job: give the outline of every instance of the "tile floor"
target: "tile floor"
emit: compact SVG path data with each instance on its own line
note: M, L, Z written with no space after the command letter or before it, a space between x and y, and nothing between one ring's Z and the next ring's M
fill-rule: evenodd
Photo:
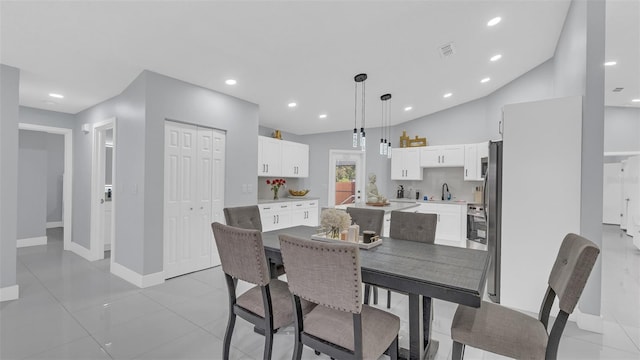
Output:
M0 303L0 359L220 359L222 350L222 342L227 316L227 297L223 277L218 267L172 279L161 285L145 289L140 289L108 273L109 260L90 262L62 249L62 229L50 229L48 245L19 249L17 274L20 293L20 300ZM559 352L559 359L640 359L640 251L631 246L631 239L613 226L605 226L603 249L603 288L602 311L605 321L605 334L596 334L578 329L575 323L569 323L565 331ZM263 338L252 331L252 327L238 319L233 340L232 359L261 359ZM452 304L436 300L433 337L441 342L437 359L451 358L450 324L456 306ZM273 359L291 359L293 340L290 327L275 335ZM393 294L393 311L403 319L408 319L406 296ZM465 359L498 359L502 357L467 347ZM400 343L407 345L407 323L403 320ZM324 355L316 356L308 349L302 354L305 359L327 359Z

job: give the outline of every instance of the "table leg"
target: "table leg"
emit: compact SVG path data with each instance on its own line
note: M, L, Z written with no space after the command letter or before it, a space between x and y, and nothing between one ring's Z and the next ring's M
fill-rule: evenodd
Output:
M402 358L414 360L434 359L439 346L438 342L431 339L431 328L433 316L432 305L432 299L414 294L409 294L409 343L410 347L408 353L405 349L401 349L399 356Z

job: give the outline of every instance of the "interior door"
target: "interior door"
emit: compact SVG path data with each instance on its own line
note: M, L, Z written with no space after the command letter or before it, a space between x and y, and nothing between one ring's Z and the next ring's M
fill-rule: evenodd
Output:
M330 150L329 180L328 185L328 207L346 207L346 204L353 203L360 203L366 200L362 195L365 185L364 153L360 151L344 150Z
M167 122L165 126L165 212L164 235L164 255L165 261L164 272L166 278L177 276L191 271L194 254L192 250L192 238L198 234L195 225L199 222L195 211L196 205L197 128L193 126Z
M209 223L216 222L225 223L223 210L224 206L224 196L225 162L226 134L222 131L212 130L213 150L212 156L213 156L212 192L211 205L211 215ZM212 246L211 251L211 266L216 266L221 264L216 246ZM209 234L206 239L212 239L213 235L209 224L206 225Z

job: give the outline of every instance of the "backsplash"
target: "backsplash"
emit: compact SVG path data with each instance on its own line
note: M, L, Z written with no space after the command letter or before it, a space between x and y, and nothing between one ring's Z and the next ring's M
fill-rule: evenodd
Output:
M276 179L281 177L258 177L258 189L257 196L258 200L269 200L273 199L273 191L271 191L271 185L267 185L266 182L267 179L271 180ZM294 178L284 178L286 182L285 186L280 188L279 193L279 198L285 198L289 196L288 189L300 190L300 189L304 188L304 179ZM309 194L309 196L317 196L317 194Z
M396 198L396 191L399 185L403 185L405 192L405 198L408 198L411 189L412 199L415 199L415 190L420 191L420 200L426 195L431 199L433 197L439 201L441 197L442 187L443 183L447 183L449 190L452 195L452 200L462 200L470 202L474 202L474 194L476 187L484 186L482 181L464 181L463 167L458 167L454 168L424 168L423 181L392 181L392 194L388 194L390 199Z

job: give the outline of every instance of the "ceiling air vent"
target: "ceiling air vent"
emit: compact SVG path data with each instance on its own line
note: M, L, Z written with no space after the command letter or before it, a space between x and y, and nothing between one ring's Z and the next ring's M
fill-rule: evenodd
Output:
M621 87L616 87L618 88L615 88L611 91L617 93L624 91L623 90L625 89Z
M442 45L438 48L441 58L446 58L451 56L455 54L456 52L455 47L453 42L452 42Z

